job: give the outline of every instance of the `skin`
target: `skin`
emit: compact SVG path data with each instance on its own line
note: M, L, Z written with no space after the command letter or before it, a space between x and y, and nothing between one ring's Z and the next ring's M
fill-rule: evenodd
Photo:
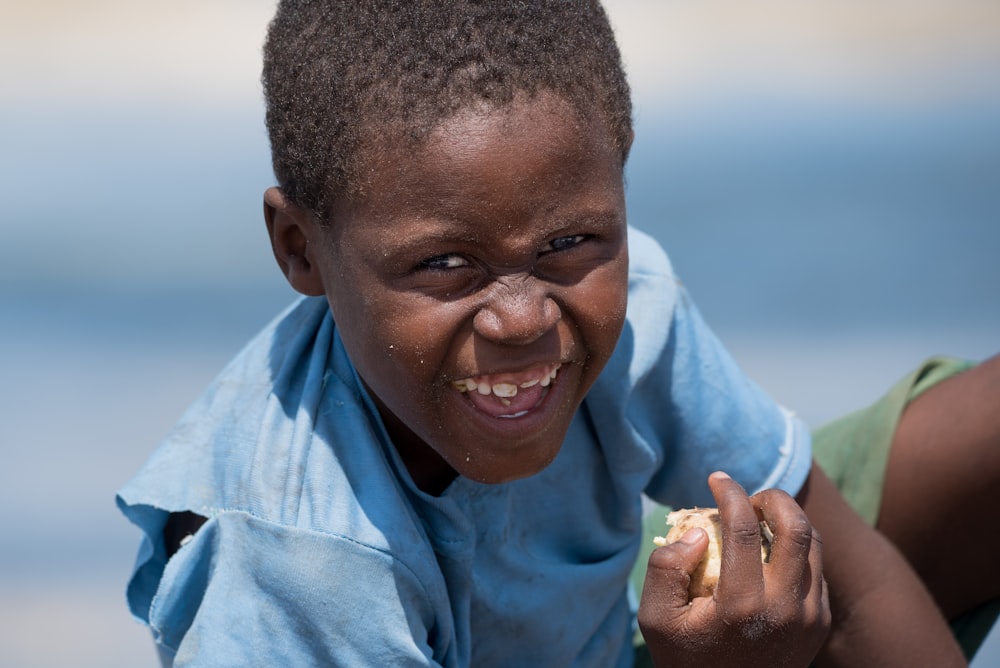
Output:
M808 481L796 500L774 489L749 497L729 477L715 473L708 481L722 515L723 543L719 585L713 597L687 601L689 579L708 546L708 538L701 529L691 531L684 541L656 549L651 556L639 612L639 623L656 665L737 667L758 666L911 666L915 665L962 666L967 664L934 600L898 550L883 535L866 525L848 506L830 480L814 465ZM767 520L775 534L771 562L760 565L757 518Z
M983 602L1000 597L1000 571L996 567L996 555L1000 550L1000 533L997 529L997 500L1000 496L1000 413L997 399L1000 395L1000 354L969 370L937 384L906 406L893 440L878 527L901 550L933 594L947 617L953 618Z
M658 549L650 556L638 620L655 665L687 667L718 666L748 667L807 666L825 642L832 619L823 571L823 546L801 508L786 493L771 489L749 498L740 486L724 473L714 473L708 481L721 513L723 535L720 579L714 596L687 600L690 577L708 546L708 537L702 529L692 529L679 542ZM770 562L761 564L759 519L767 520L775 536Z
M615 347L624 322L628 267L622 160L600 118L581 119L563 100L545 94L498 109L471 108L445 121L416 149L403 142L381 145L367 165L370 176L361 200L341 202L328 225L319 224L272 189L265 194L265 215L277 259L294 288L307 295L326 295L347 350L380 412L393 441L419 488L437 495L459 474L484 483L500 483L535 474L555 459L576 410ZM454 382L471 377L520 383L556 366L562 365L550 387L518 391L537 398L514 417L498 417L481 408L483 399L455 388Z
M816 660L816 666L843 666L874 665L887 667L924 665L943 666L963 666L967 663L932 595L897 548L886 536L868 525L852 510L826 475L814 464L809 479L797 499L815 528L822 534L824 549L824 572L830 592L830 603L833 619L830 636ZM938 552L944 559L949 557L947 549ZM921 522L920 517L912 516L910 522Z
M277 262L295 290L327 298L348 351L415 483L428 494L440 494L457 475L492 484L536 474L556 457L573 414L613 350L622 327L627 290L627 263L621 157L598 118L582 118L558 98L543 94L533 99L521 98L502 108L469 108L446 120L418 147L387 138L371 147L361 199L339 202L330 221L321 224L273 188L265 193L265 218ZM708 543L700 530L652 554L638 618L653 658L661 665L719 666L868 665L961 665L965 664L933 599L896 547L856 516L816 466L797 500L773 489L750 497L726 475L715 475L708 481L722 514L724 541L721 584L712 599L687 600L688 581ZM561 363L554 384L516 418L497 418L453 384L470 376L520 380ZM767 519L777 535L771 562L760 565L757 518Z

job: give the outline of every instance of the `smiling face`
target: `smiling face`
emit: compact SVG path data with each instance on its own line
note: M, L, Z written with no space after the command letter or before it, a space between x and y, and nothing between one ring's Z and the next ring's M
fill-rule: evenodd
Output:
M340 209L307 248L309 262L316 266L347 351L379 408L394 443L419 487L434 494L444 489L457 473L481 482L498 483L538 473L556 457L574 413L614 349L623 325L627 288L627 244L621 156L600 118L583 119L558 97L542 94L532 99L520 98L501 108L472 108L447 119L418 148L388 147L366 163L370 168L364 198Z

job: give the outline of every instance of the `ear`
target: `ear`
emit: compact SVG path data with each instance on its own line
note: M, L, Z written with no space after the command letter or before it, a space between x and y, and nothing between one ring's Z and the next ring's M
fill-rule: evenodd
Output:
M310 212L287 200L282 191L275 187L265 190L263 204L265 221L274 256L281 270L292 287L300 293L311 296L321 296L325 293L321 274L317 265L311 261L310 255L314 250L309 247L309 239L317 237L320 231Z
M635 135L634 128L629 130L629 136L627 140L627 144L623 148L622 154L627 157L630 153L632 147L634 143Z

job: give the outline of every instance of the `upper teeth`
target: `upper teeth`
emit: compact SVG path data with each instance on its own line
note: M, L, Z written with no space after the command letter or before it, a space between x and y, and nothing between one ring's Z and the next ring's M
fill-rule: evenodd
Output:
M542 373L540 377L534 378L517 384L510 382L503 382L491 383L484 381L480 382L472 378L461 379L453 382L453 386L461 392L468 392L475 391L484 396L491 394L503 398L512 398L516 396L519 388L527 389L539 384L543 387L547 387L556 377L561 364L557 364Z

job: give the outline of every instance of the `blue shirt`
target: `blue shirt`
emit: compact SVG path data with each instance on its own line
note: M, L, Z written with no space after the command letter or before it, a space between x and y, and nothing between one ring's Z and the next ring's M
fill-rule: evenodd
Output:
M127 596L133 615L149 625L163 656L178 666L323 665L362 666L630 666L634 617L626 582L639 550L643 494L672 506L714 505L705 481L710 472L723 468L751 492L774 486L796 494L812 462L808 434L803 425L744 376L701 319L658 245L643 233L629 229L630 279L626 325L615 352L583 403L555 462L534 477L490 486L459 477L437 498L418 491L396 452L343 347L326 303L322 298L303 298L268 326L228 365L136 476L119 492L118 505L144 533ZM167 561L162 531L169 512L184 510L206 516L209 521Z

